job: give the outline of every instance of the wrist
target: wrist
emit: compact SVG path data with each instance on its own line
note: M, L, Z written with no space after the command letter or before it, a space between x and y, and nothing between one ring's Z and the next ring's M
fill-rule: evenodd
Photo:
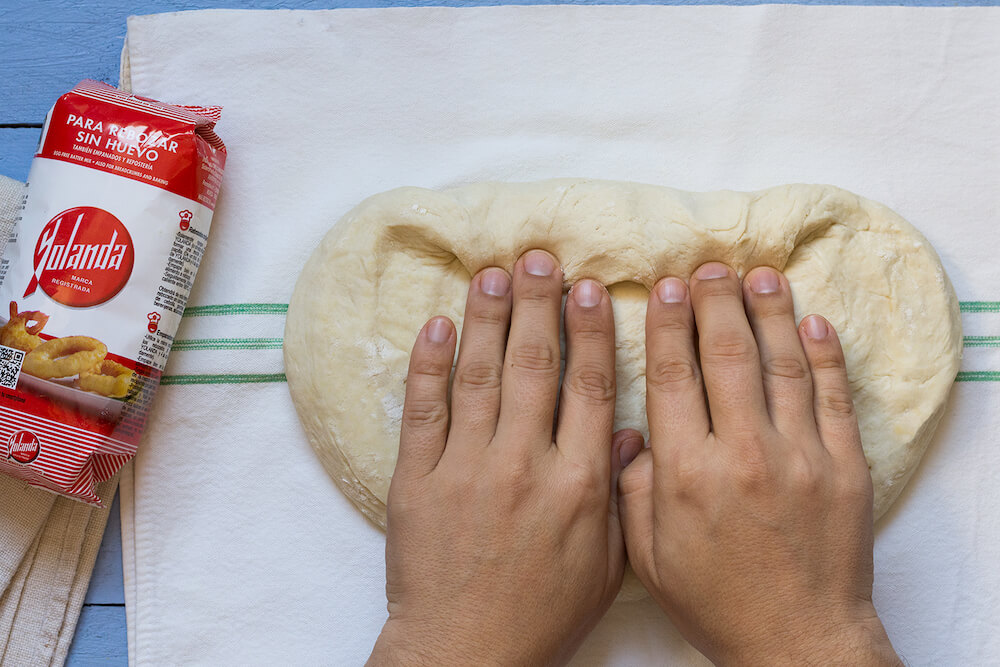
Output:
M493 657L484 649L464 640L460 632L452 632L445 628L434 630L389 619L383 627L366 665L368 667L427 666L476 665L490 665Z
M768 641L755 647L737 648L715 662L720 665L790 665L813 664L882 667L902 667L903 663L898 657L880 620L872 606L869 613L848 621L821 620L804 629L793 632L763 633L768 635Z
M822 631L826 635L811 643L812 649L803 654L806 659L806 664L827 664L876 667L902 667L902 663L892 645L881 621L872 609L871 617L845 625L838 632Z
M406 665L421 666L425 665L444 664L438 650L435 649L436 641L427 638L424 633L409 631L401 624L390 619L384 625L365 667L394 667Z

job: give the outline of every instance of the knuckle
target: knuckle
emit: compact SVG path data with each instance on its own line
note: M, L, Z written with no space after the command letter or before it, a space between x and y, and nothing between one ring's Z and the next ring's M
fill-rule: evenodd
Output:
M580 497L606 496L609 488L609 478L602 475L597 465L588 465L581 463L575 463L568 468L568 476L569 484Z
M448 493L453 493L458 497L470 499L477 498L492 491L485 485L488 478L481 470L471 471L465 468L453 466L446 466L439 469L441 473L437 483L438 488Z
M575 464L568 467L557 483L565 497L573 499L571 503L564 504L564 511L571 515L590 515L599 514L607 509L610 490L610 476L601 474L596 465Z
M738 437L738 442L729 461L733 475L741 488L747 491L754 492L771 489L775 481L774 462L768 453L769 449L766 436L755 431L748 431Z
M677 456L672 459L670 468L671 486L675 497L688 503L697 503L704 499L705 493L712 487L708 482L708 470L697 457Z
M838 499L849 504L871 502L875 494L871 476L866 467L861 466L859 470L851 470L843 473L836 478L836 490Z
M628 499L653 492L647 468L635 462L624 469L620 474L618 480L618 488L620 497L624 502L628 502Z
M616 393L616 383L614 375L603 368L594 365L584 367L567 374L565 385L566 389L590 402L603 403L614 400Z
M667 317L659 318L652 327L652 333L671 335L680 333L689 335L692 331L691 321L689 317L673 316Z
M801 495L812 496L817 494L824 486L824 474L823 467L813 462L807 456L799 455L790 458L786 463L788 473L793 491Z
M585 347L593 350L604 349L609 355L613 347L613 342L612 333L608 330L583 329L569 332L569 346Z
M842 372L846 373L846 366L843 356L839 354L825 354L819 356L812 361L812 365L815 370L833 372Z
M555 281L550 277L549 279L537 280L532 280L527 284L521 283L518 287L516 294L517 298L515 305L529 305L533 307L538 307L549 308L554 302L558 303L561 299L561 289L557 287Z
M490 494L501 500L511 509L526 501L531 497L537 481L533 462L530 458L522 456L510 456L505 458L504 463L492 478Z
M819 408L822 415L835 418L854 417L855 411L852 397L849 391L842 388L826 388L818 394L818 398Z
M809 376L809 371L804 361L796 356L778 356L771 358L763 359L763 371L765 375L793 380L803 380Z
M448 419L448 412L447 405L440 400L418 399L410 398L404 405L402 421L409 428L422 428L441 425L446 423Z
M766 492L774 487L774 481L766 467L756 464L745 464L740 467L735 475L736 485L741 491L749 496L756 496Z
M742 308L742 291L739 282L730 276L723 278L705 281L698 281L695 285L695 289L698 297L710 299L739 299Z
M494 390L500 388L502 375L501 368L490 362L471 362L467 364L461 364L456 370L454 384L460 388L475 390L479 389L488 390Z
M776 292L762 294L752 291L745 281L743 291L745 304L748 309L752 309L756 317L762 321L779 320L783 322L788 318L794 318L794 309L789 290L783 287Z
M699 377L699 371L697 365L690 359L683 357L664 357L655 360L647 373L647 380L652 386L662 389L669 389L675 387L683 388L698 381Z
M507 311L495 308L478 308L469 312L466 318L466 328L470 324L488 327L506 326L508 317Z
M872 504L874 499L874 491L871 477L868 469L864 468L856 472L839 476L838 483L835 488L837 500L842 504L850 506L854 505L863 507Z
M606 344L610 344L612 340L613 330L610 322L593 314L568 318L567 330L571 339L576 342Z
M558 349L545 342L537 340L532 340L516 344L511 350L509 362L513 368L542 373L558 373L560 364Z
M436 378L447 378L450 374L451 368L444 360L415 355L411 358L409 375Z
M737 331L729 330L707 337L700 349L702 358L710 363L725 364L745 364L755 361L758 353L755 344L745 335Z

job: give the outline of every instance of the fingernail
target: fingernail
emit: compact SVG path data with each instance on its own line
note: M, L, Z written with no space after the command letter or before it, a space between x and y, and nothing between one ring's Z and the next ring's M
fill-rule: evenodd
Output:
M748 280L750 288L754 293L761 294L769 294L777 292L780 288L780 282L776 272L768 268L763 268L751 272Z
M660 281L656 287L656 292L659 299L662 303L678 303L684 301L686 293L686 287L683 281L677 278L669 278Z
M481 277L480 284L482 291L493 296L503 296L508 293L510 286L510 278L504 270L497 268L490 268L485 271Z
M526 256L524 262L524 266L527 273L538 276L548 276L552 274L555 268L555 265L551 257L546 253L542 251L531 251Z
M643 442L642 438L630 438L621 443L619 450L619 456L622 467L626 467L637 457L643 446Z
M729 270L726 265L716 262L709 262L698 268L694 275L700 280L706 280L727 277Z
M806 318L804 327L806 335L810 338L817 341L826 338L829 333L829 327L827 323L822 317L815 315L811 315Z
M443 318L434 318L429 324L427 328L427 336L430 341L436 343L443 343L447 341L450 335L450 327L447 319Z
M603 289L595 282L591 280L582 280L573 286L572 293L577 304L583 307L593 307L597 305L601 302L602 294Z

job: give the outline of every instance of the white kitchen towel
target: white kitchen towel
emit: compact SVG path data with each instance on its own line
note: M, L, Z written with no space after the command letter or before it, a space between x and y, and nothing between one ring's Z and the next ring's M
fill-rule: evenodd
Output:
M489 179L520 181L565 176L632 180L690 189L755 189L790 182L832 183L885 203L919 227L937 248L960 296L969 345L948 413L915 479L877 530L876 601L897 648L912 665L985 664L1000 655L1000 450L994 444L1000 421L1000 274L995 253L1000 244L1000 39L1000 10L992 8L536 6L268 12L195 12L129 19L127 53L134 92L163 100L226 106L219 128L230 154L212 236L150 426L122 496L130 644L136 664L361 664L385 619L383 535L364 520L326 476L303 436L281 375L282 314L302 264L330 226L363 197L400 185L443 187ZM696 664L701 660L650 601L616 605L580 650L575 665Z

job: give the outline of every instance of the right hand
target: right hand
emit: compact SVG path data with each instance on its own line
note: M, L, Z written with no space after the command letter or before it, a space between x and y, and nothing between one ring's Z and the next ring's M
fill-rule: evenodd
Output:
M665 278L651 291L647 314L647 410L651 444L620 474L620 504L629 560L641 580L689 642L718 664L900 664L872 604L873 492L848 383L843 353L833 326L816 314L808 317L796 328L788 281L776 270L762 267L750 272L743 284L731 268L711 262L696 270L689 288L678 278Z

